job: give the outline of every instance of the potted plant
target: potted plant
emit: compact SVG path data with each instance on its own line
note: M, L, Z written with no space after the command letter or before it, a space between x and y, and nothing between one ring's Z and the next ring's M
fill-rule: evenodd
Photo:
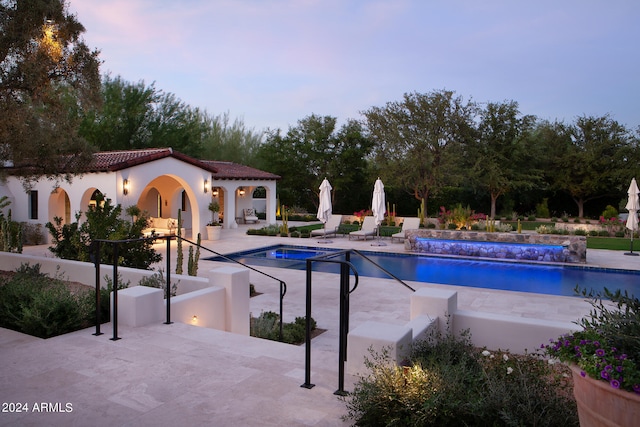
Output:
M212 221L209 222L206 227L208 240L216 240L220 239L221 233L221 226L219 222L219 214L220 206L217 201L213 201L208 205L208 209L212 212Z
M571 366L573 375L575 396L581 425L635 426L640 418L640 300L618 290L613 294L605 288L604 295L582 292L592 306L590 313L577 322L583 329L560 337L545 347L547 354Z

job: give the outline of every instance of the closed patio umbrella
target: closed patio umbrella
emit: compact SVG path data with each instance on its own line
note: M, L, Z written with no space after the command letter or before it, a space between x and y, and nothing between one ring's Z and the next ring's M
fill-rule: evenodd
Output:
M332 214L332 210L331 193L332 187L326 177L322 182L320 186L319 203L317 218L323 223L323 227L326 227L326 224ZM325 239L325 243L331 243L331 241L326 241L326 228L323 239Z
M386 205L384 187L382 182L379 177L374 184L374 188L372 202L372 210L376 223L378 227L377 231L378 235L378 241L377 246L383 246L384 244L380 242L380 226L384 218L385 213L386 209Z
M633 237L634 233L638 228L638 210L640 210L640 201L638 195L639 191L637 183L634 177L631 182L630 186L628 190L628 201L625 207L629 212L628 217L626 223L626 228L631 230L631 239L630 243L631 247L629 253L625 253L625 255L631 255L638 256L638 253L633 253Z

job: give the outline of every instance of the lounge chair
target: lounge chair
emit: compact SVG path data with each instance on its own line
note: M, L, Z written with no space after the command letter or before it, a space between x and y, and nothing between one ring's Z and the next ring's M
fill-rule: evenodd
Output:
M391 237L392 243L394 238L404 240L406 236L405 233L408 229L409 230L419 229L420 223L420 218L415 218L405 218L402 224L402 228L400 232L393 234Z
M322 236L335 235L337 232L340 225L342 221L342 215L336 215L332 214L331 216L324 225L323 228L314 230L311 231L311 236Z
M356 238L364 237L366 241L368 236L375 237L377 229L375 218L372 216L365 216L361 229L350 233L349 234L350 241L352 236Z
M253 208L249 208L247 209L243 209L243 214L244 222L245 224L249 222L258 223L259 219L256 214L254 209Z

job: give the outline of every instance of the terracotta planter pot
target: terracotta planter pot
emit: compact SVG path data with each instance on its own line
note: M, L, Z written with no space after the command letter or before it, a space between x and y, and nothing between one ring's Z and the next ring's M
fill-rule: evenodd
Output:
M640 419L640 395L611 387L608 382L591 378L588 376L582 377L580 368L576 366L571 366L574 384L574 394L577 404L580 423L580 427L588 427L605 426L609 427L618 426L630 427L639 425Z

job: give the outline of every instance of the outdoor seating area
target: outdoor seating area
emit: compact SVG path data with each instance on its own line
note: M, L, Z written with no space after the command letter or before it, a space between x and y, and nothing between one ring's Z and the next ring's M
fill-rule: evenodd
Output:
M329 218L326 222L321 229L311 230L311 236L323 236L336 235L338 231L340 225L342 222L343 215L333 214Z
M349 240L353 238L356 239L364 238L365 241L370 236L375 237L377 230L377 226L375 218L372 216L366 216L364 219L360 230L354 231L349 233Z
M392 235L391 238L392 242L395 239L399 239L403 241L406 237L406 231L411 230L415 230L420 228L420 218L412 217L408 217L403 220L402 227L401 231Z
M256 214L255 209L251 208L245 208L247 209L243 209L243 220L245 224L250 223L258 223L259 219Z

